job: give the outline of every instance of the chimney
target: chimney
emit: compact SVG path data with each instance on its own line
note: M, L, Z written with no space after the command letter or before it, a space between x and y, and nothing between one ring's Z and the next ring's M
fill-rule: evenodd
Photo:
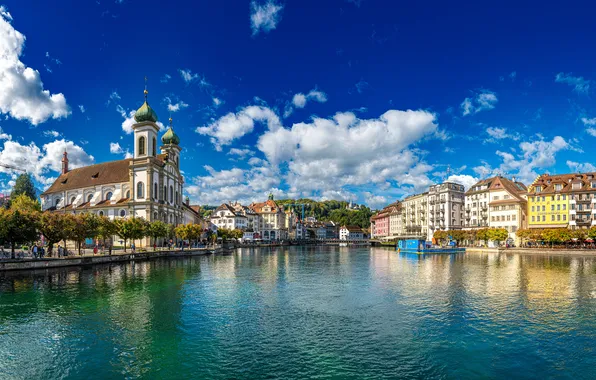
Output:
M63 154L62 163L62 174L66 174L69 170L68 168L68 164L69 160L68 159L66 149Z

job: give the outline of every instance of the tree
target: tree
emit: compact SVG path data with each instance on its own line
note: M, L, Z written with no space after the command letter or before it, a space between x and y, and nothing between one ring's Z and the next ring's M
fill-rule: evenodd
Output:
M81 255L81 251L83 243L86 238L94 238L97 236L100 222L98 217L94 214L88 213L82 213L74 216L74 220L75 224L73 229L71 231L71 235L69 238L77 243L79 256Z
M110 239L116 232L116 226L114 222L104 215L99 218L98 230L97 231L97 236L103 240L104 244L106 239ZM109 252L111 255L112 248L112 244L110 244Z
M188 240L190 243L192 240L196 240L200 238L203 231L201 225L197 224L189 224L185 225L180 225L175 228L175 233L177 237L183 240Z
M147 224L146 235L152 237L155 241L159 238L168 236L168 225L161 221L157 220Z
M133 217L125 219L116 219L114 222L116 227L116 231L117 235L121 237L124 241L124 250L126 253L126 243L130 240L134 241L134 240L143 238L146 230L145 226L146 224L145 220L137 217Z
M588 237L592 239L592 240L596 240L596 227L591 227L588 231Z
M433 237L438 243L442 244L446 242L448 235L447 231L442 230L438 230L434 232Z
M15 210L31 212L41 212L41 207L39 201L31 198L24 193L18 195L14 198L11 197L10 208L11 210Z
M493 229L489 229L488 232L488 239L493 241L497 243L498 246L501 241L505 241L508 237L508 232L506 229L502 228L495 228Z
M489 229L485 228L481 229L479 229L476 233L476 235L477 239L483 241L486 246L488 244L488 240L490 240L489 231Z
M11 258L15 258L14 253L16 244L33 242L38 236L37 229L38 225L37 218L37 214L25 211L0 209L0 225L3 225L0 229L0 241L9 243L11 247Z
M25 173L18 176L15 182L15 185L11 193L11 200L13 200L19 195L24 194L32 200L36 200L37 198L36 190L31 177L29 173Z
M39 230L48 242L49 250L49 255L52 257L53 245L63 240L68 239L74 226L74 220L71 216L60 213L44 212L39 216Z

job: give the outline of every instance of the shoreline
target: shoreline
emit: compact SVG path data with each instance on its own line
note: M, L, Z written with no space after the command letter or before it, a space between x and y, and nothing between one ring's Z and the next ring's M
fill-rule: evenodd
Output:
M499 253L512 254L535 255L549 255L572 256L596 256L596 250L592 249L568 249L546 248L495 248L473 247L466 248L466 253Z

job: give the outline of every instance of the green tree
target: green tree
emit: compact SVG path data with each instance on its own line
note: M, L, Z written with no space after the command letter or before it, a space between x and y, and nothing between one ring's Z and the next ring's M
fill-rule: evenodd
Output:
M75 224L72 230L69 238L77 243L78 251L80 256L84 240L90 238L94 238L97 236L100 223L99 218L95 214L87 213L82 213L74 216L74 220Z
M59 213L55 213L46 211L46 212L40 214L39 221L39 230L48 242L49 252L49 256L52 256L53 246L60 241L68 239L75 224L74 219L69 215Z
M488 228L485 228L477 230L476 235L477 239L483 241L485 245L487 245L490 238L489 230Z
M124 241L124 250L126 253L126 244L129 240L133 241L137 239L144 237L145 231L145 220L137 217L133 217L125 219L116 219L114 222L116 227L116 231L117 235L121 237Z
M25 173L18 176L15 182L15 185L11 193L11 200L15 199L19 195L23 194L33 200L37 199L36 191L31 177L29 173Z
M13 198L11 196L10 207L11 210L15 210L31 212L41 212L41 207L39 201L31 198L27 195L23 193L24 194L20 194Z
M38 214L25 211L0 209L0 225L3 225L0 229L0 242L5 243L9 243L11 248L11 258L15 258L14 252L16 244L29 243L37 239L38 235L37 229L38 225Z
M169 230L168 225L161 221L157 220L147 224L146 235L152 237L156 242L158 238L163 238L168 236Z
M500 242L505 241L508 237L508 232L506 229L502 228L496 228L492 229L488 229L488 236L489 240L491 240L495 242L496 242L498 246Z
M116 226L114 222L105 216L101 216L98 221L99 221L98 225L97 236L102 239L105 247L105 239L111 239L116 233ZM112 245L110 241L109 254L111 254L112 250Z

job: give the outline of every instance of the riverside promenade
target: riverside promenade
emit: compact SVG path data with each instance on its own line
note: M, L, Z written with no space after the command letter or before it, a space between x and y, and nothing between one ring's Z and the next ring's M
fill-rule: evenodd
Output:
M133 252L116 251L111 254L91 254L75 255L59 258L55 257L37 258L0 259L0 271L23 270L27 270L53 268L71 266L87 265L111 263L130 261L136 261L149 260L157 258L190 256L214 254L226 252L227 248L220 245L216 245L205 248L199 248L167 250L148 251L132 253Z

